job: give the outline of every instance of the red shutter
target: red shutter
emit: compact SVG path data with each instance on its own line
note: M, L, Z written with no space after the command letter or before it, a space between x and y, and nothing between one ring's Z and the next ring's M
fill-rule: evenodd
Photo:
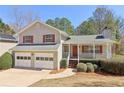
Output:
M100 47L100 53L102 53L102 44Z
M82 46L82 52L84 52L84 46Z
M23 43L25 43L25 36L23 36Z
M53 40L51 41L55 42L55 35L53 33Z
M45 35L43 35L43 42L45 42Z
M31 36L31 43L33 43L33 36Z

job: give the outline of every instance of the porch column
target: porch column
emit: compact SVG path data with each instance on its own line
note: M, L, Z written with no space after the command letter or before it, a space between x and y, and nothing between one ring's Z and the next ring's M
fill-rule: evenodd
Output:
M68 52L70 56L70 43L69 45L69 52Z
M79 55L80 57L79 48L79 43L77 47L78 47L78 64L79 62Z
M109 56L109 45L110 44L106 43L106 57L108 60Z
M93 41L93 58L95 58L95 43Z
M67 63L68 67L69 65L70 54L70 43L68 46L69 48L67 61L68 61Z
M106 53L107 59L108 59L112 57L111 44L107 43L106 45L107 49L106 47L106 51L107 55Z

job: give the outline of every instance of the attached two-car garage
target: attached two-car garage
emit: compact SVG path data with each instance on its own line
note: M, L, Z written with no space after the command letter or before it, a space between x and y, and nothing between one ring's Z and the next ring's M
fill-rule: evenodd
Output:
M34 53L30 52L16 52L15 55L15 67L19 67L34 68L43 68L50 69L54 69L54 65L55 59L54 60L55 56L54 58L54 53L42 53L32 52Z

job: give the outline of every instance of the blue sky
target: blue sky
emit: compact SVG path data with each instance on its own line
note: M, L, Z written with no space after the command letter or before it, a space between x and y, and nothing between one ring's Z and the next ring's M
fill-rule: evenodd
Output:
M28 6L19 6L19 8L21 8L24 12L29 10L33 10L34 12L39 14L41 18L41 20L46 21L46 20L51 18L52 19L56 18L57 17L65 17L69 19L75 27L79 25L80 23L84 21L91 16L92 16L92 12L95 11L96 7L98 7L98 5L79 5L81 6L77 5L67 5L69 6L62 5L64 6L60 5L54 6L55 5L42 6L44 5L38 6L30 6L26 5ZM0 18L2 18L2 20L6 23L10 23L12 21L11 14L12 10L14 6L2 6L1 4L0 9ZM124 19L124 6L105 6L113 10L116 15L119 16L123 17Z

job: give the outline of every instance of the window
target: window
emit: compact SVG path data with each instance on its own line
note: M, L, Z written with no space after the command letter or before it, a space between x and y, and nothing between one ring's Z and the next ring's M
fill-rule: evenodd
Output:
M93 47L91 46L82 46L82 53L93 53Z
M40 57L36 57L36 60L40 60Z
M19 55L18 57L17 55L17 59L20 59Z
M27 57L25 55L24 60L27 60Z
M47 35L43 35L43 42L55 42L55 35L53 34L49 34Z
M21 59L23 59L22 55L20 58Z
M33 43L33 36L23 36L23 43Z
M43 62L44 58L45 57L40 57L40 61L41 59Z
M45 61L48 61L48 57L45 57Z
M69 47L68 46L64 46L64 52L68 52L69 51Z
M102 45L97 45L95 48L95 52L98 53L102 53Z
M49 61L53 61L53 58L51 57L50 56Z
M28 57L28 60L31 60L31 57Z

